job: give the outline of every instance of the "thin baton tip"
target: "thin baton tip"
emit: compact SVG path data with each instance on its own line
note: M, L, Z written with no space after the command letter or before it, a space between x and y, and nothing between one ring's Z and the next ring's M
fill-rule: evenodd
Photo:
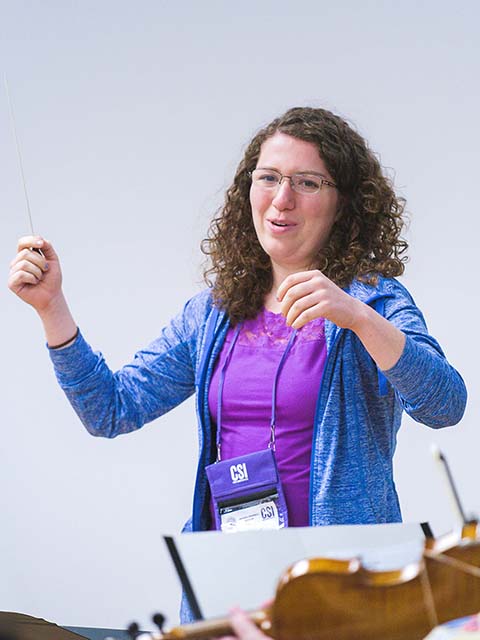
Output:
M432 443L430 446L430 452L432 456L435 460L440 460L444 457L443 456L439 447L436 443Z

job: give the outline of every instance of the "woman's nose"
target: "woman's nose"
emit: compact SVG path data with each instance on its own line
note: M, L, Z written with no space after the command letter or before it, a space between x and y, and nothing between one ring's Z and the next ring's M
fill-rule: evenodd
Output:
M279 184L275 196L272 201L273 206L279 210L289 209L293 208L294 204L295 193L291 186L291 182L289 178L284 176L281 182Z

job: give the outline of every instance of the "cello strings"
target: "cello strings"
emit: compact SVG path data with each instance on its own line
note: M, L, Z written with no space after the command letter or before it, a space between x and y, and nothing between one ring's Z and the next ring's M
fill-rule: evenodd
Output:
M19 141L18 137L13 107L6 72L4 75L4 83L9 107L10 119L14 138L21 178L23 186L29 222L31 235L35 235L33 225L31 212L25 177L24 173L23 164Z
M439 554L425 550L424 555L430 559L444 564L458 570L478 578L480 578L480 568L473 565L457 559L451 557L441 553Z
M431 627L432 629L438 626L438 617L436 609L431 585L428 573L427 567L424 565L422 570L420 574L420 580L423 593L424 601L425 606L426 604L427 613Z

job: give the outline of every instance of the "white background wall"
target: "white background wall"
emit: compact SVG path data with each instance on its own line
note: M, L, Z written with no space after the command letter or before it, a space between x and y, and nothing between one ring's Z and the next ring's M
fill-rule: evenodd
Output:
M179 2L107 0L0 0L0 71L7 71L14 100L35 227L55 244L62 258L66 293L82 332L116 369L158 333L160 328L201 285L199 242L250 137L259 127L292 105L327 106L352 121L394 172L398 191L407 198L412 221L408 234L411 259L404 280L425 313L430 328L467 381L471 398L461 426L436 433L405 418L394 465L405 520L430 520L437 531L446 530L456 522L429 454L429 444L436 441L448 456L467 510L480 512L477 472L479 428L477 243L480 236L478 203L479 131L479 3L472 1L309 1ZM0 290L2 374L1 387L2 427L0 470L0 608L42 616L66 624L122 626L134 616L145 622L152 611L162 609L175 619L178 593L176 580L162 545L161 533L177 531L190 512L196 453L193 402L189 402L136 434L109 442L92 438L83 429L54 381L40 325L33 312L5 289ZM5 275L18 238L28 227L5 96L0 94L0 255Z

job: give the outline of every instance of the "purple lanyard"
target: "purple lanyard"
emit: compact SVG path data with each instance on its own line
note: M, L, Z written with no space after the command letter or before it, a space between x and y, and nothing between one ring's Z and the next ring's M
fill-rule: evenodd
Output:
M220 373L218 389L217 410L217 430L216 434L217 462L221 460L221 435L222 413L222 402L223 392L226 370L231 360L233 351L242 327L242 323L239 323L235 332ZM270 441L267 447L275 450L276 405L278 380L285 361L292 347L297 333L296 328L291 334L286 347L278 365L274 378L272 389L272 407L270 425Z

